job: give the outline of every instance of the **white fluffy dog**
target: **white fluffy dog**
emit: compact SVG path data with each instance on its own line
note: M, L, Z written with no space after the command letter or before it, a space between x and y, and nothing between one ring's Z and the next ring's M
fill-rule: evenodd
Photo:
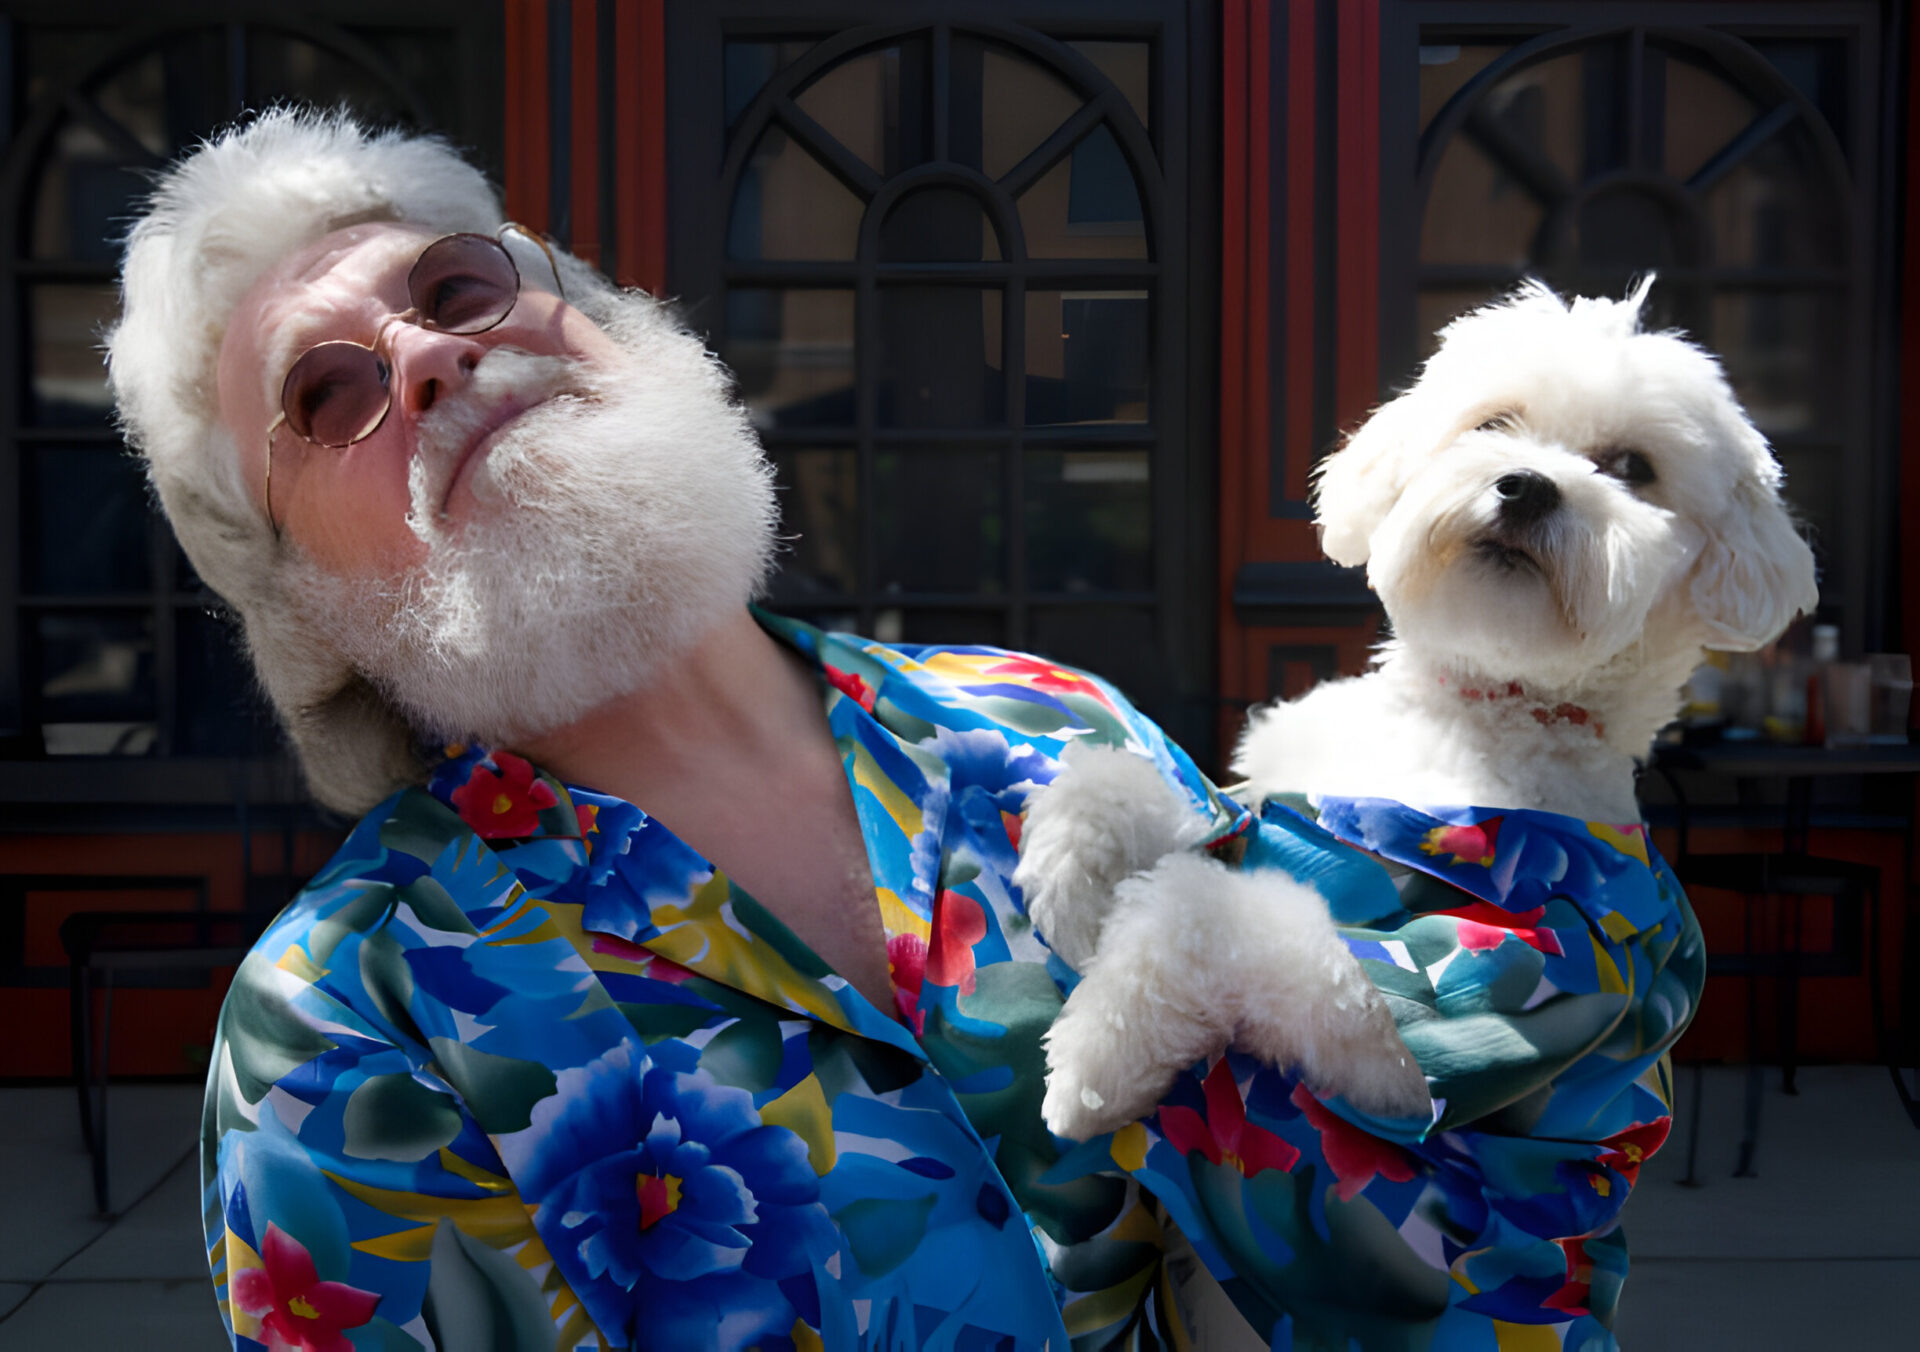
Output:
M1677 335L1639 329L1647 283L1623 301L1560 298L1531 282L1506 300L1453 322L1413 388L1382 407L1319 471L1315 504L1325 552L1340 565L1364 565L1393 625L1372 672L1254 712L1234 764L1252 804L1282 791L1389 798L1414 805L1525 808L1620 824L1635 821L1634 762L1678 710L1680 688L1706 648L1742 651L1764 646L1817 600L1813 559L1779 500L1780 471L1765 441L1744 416L1713 357ZM1084 976L1049 1034L1048 1126L1081 1139L1151 1112L1180 1069L1228 1044L1301 1070L1311 1087L1383 1115L1426 1115L1430 1103L1385 1005L1339 937L1318 894L1278 872L1240 872L1188 850L1198 832L1190 811L1144 762L1118 749L1072 748L1060 779L1028 804L1018 881L1039 932Z

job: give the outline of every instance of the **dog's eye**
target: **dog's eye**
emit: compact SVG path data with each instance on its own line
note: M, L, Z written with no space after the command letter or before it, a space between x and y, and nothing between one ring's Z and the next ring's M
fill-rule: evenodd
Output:
M1656 482L1657 475L1650 460L1638 450L1620 449L1604 453L1598 461L1598 469L1632 487L1641 487Z

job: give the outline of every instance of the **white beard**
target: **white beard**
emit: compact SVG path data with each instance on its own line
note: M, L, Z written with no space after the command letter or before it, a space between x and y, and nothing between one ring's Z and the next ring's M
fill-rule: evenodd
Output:
M428 559L398 579L335 578L304 559L295 592L312 623L428 737L508 744L562 726L614 698L641 688L754 596L770 566L776 517L769 469L722 370L695 339L673 327L650 298L623 296L609 328L625 358L612 370L497 348L476 367L470 387L437 406L422 423L410 476L410 527L428 545ZM506 427L470 477L474 508L461 524L440 517L459 451L507 393L553 396Z

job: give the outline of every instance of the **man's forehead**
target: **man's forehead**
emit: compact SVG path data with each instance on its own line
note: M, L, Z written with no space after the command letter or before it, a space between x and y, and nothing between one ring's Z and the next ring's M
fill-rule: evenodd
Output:
M262 355L262 377L270 386L301 348L310 345L310 336L361 307L371 311L380 306L400 264L411 260L432 233L410 225L381 223L356 225L329 233L293 252L258 282L252 294L253 325L256 350Z

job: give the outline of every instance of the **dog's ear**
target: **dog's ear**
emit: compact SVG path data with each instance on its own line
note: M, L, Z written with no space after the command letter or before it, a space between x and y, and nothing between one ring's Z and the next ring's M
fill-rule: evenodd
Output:
M1323 552L1336 563L1353 568L1368 562L1371 537L1395 505L1409 477L1408 468L1422 447L1415 444L1432 430L1419 391L1406 392L1378 409L1340 448L1317 464L1314 473L1314 506Z
M1710 632L1706 647L1730 651L1753 651L1776 639L1799 612L1813 613L1819 598L1813 555L1779 497L1771 456L1762 437L1741 419L1739 433L1762 473L1741 475L1733 488L1732 499L1718 521L1709 526L1709 539L1690 582L1693 605Z

